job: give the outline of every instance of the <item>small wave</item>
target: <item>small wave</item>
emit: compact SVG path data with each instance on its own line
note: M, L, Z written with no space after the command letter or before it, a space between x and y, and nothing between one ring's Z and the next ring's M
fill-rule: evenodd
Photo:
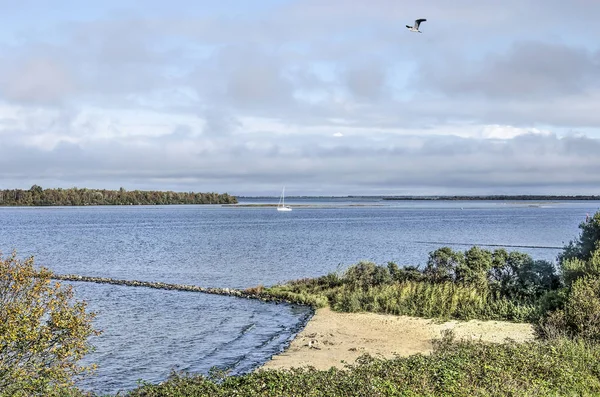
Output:
M241 335L243 335L250 330L255 327L256 324L254 323L252 323L247 325L243 327L242 326Z
M561 249L564 247L552 246L528 245L501 244L492 244L470 243L449 242L431 241L413 241L413 243L420 244L432 244L441 245L478 246L496 247L519 248L544 249Z
M269 337L267 338L258 345L259 348L265 347L266 346L286 333L290 332L286 329L284 329L280 332L277 332L273 334Z

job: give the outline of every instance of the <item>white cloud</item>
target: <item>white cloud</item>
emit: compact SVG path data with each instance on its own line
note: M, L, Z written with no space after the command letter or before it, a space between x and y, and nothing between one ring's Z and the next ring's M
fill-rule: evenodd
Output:
M487 125L482 128L480 136L486 139L511 139L520 135L528 134L549 135L551 134L551 131L546 130L542 130L535 128L520 128L512 126L504 125Z

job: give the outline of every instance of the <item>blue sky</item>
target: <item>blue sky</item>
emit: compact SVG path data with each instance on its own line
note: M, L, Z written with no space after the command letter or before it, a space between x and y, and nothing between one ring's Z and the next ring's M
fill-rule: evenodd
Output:
M341 0L171 1L41 2L43 1L0 2L3 11L0 38L0 188L57 187L84 187L227 192L238 195L278 194L283 184L289 194L600 194L600 49L599 2L588 0L427 1L381 0L353 3ZM417 18L427 18L418 34L404 28Z

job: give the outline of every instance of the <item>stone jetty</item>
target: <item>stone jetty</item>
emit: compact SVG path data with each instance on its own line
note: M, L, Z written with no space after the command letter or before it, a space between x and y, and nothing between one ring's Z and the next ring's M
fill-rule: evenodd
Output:
M184 291L197 292L210 294L230 296L240 298L260 300L264 302L283 303L302 305L301 303L274 296L264 292L261 292L262 288L249 288L244 290L227 288L208 288L192 285L172 284L160 282L115 279L102 277L93 277L69 274L63 275L53 274L52 279L57 280L80 282L87 282L120 285L134 287L144 287L158 289Z

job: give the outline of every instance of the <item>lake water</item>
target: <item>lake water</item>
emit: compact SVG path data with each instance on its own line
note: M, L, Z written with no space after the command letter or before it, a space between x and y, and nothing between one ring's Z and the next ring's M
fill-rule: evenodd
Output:
M392 260L400 265L424 265L429 252L444 245L463 250L473 245L504 245L507 249L526 252L538 259L555 260L561 246L579 235L578 224L600 208L600 201L553 202L451 201L388 201L354 198L335 199L289 198L285 203L298 206L291 212L278 212L272 207L173 206L47 207L0 208L0 250L6 254L16 248L20 257L35 255L36 263L61 274L72 273L83 275L218 287L244 288L261 284L269 285L297 278L318 276L347 267L361 260L370 260L382 265ZM157 383L164 380L172 370L205 373L213 366L230 369L233 374L250 371L281 350L311 313L300 306L267 304L243 299L194 293L98 284L74 283L78 299L88 300L90 309L99 313L94 325L104 333L92 340L97 349L85 361L98 363L99 368L95 376L82 382L82 387L102 393L133 389L139 379ZM278 199L241 199L240 204L276 203Z

